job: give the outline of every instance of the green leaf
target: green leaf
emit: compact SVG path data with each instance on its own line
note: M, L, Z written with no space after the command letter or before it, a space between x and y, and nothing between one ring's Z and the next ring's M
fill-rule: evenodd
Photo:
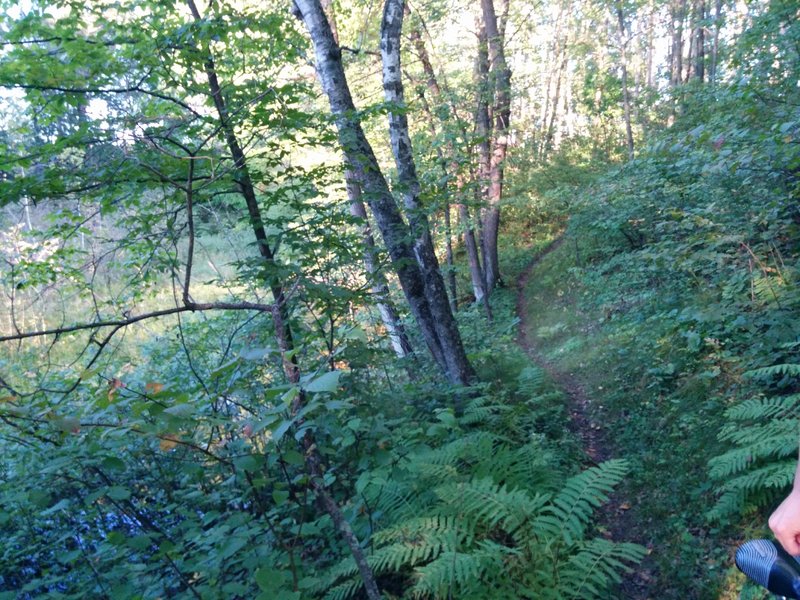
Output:
M336 391L338 387L341 371L329 371L318 377L305 386L305 389L310 392L319 393L331 393Z
M111 499L120 501L129 499L132 496L129 490L121 486L112 486L106 491L106 495Z

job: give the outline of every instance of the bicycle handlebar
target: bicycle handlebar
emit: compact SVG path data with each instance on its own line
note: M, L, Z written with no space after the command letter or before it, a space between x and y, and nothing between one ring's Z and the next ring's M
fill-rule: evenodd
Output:
M788 554L780 545L770 540L759 539L749 541L740 546L735 555L735 561L738 568L751 579L774 594L787 598L800 600L800 566L797 559Z

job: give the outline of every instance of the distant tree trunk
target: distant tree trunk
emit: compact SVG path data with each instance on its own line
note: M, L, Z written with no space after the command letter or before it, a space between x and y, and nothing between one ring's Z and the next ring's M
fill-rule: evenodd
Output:
M554 57L554 64L558 65L556 73L556 81L552 104L552 110L549 117L549 123L546 128L546 133L543 138L543 148L541 154L543 160L546 156L548 151L553 148L553 143L555 131L555 126L561 94L562 80L565 78L568 64L568 56L566 51L567 41L567 33L559 38L556 53Z
M493 318L484 287L484 276L479 257L475 234L469 212L462 196L464 188L463 178L459 173L459 165L456 158L457 152L453 142L449 141L447 146L449 156L445 158L439 146L435 148L447 184L453 176L456 182L456 204L466 247L475 302L483 303L489 319ZM422 65L427 87L435 101L441 103L443 100L440 87L421 34L417 28L412 28L409 32L409 38L414 45L418 57ZM419 94L424 109L429 118L429 128L435 137L434 115L423 93ZM455 291L455 281L451 285ZM488 149L486 154L488 163Z
M481 0L481 4L489 51L490 69L494 89L492 150L489 175L488 203L483 222L483 239L485 254L484 267L487 294L491 292L501 280L499 269L498 250L498 239L500 220L500 204L503 192L504 166L507 151L510 119L510 85L511 73L505 58L504 41L499 34L493 0Z
M634 157L634 143L632 131L630 102L628 84L627 59L627 47L626 32L623 9L621 3L618 3L616 10L618 20L621 68L622 80L623 104L626 130L626 140L629 157L632 161Z
M378 255L374 238L372 234L362 197L361 189L351 169L347 165L345 160L345 182L352 216L362 219L361 233L364 246L364 260L367 273L370 278L372 293L382 321L396 355L401 358L410 355L413 350L397 311L392 303L388 284L385 277L379 267ZM321 5L328 19L335 43L339 43L337 23L332 5L332 0L322 0Z
M647 44L645 70L646 70L645 80L647 88L653 88L653 67L654 45L654 31L656 7L655 6L654 0L651 0L648 7L649 11L647 29Z
M708 81L713 84L716 83L719 46L719 38L722 21L722 0L715 0L714 32L711 50L709 65Z
M551 68L547 72L546 82L544 88L544 102L541 119L540 140L537 156L543 161L548 151L549 125L551 121L550 112L552 95L551 91L553 79L560 76L561 71L558 65L562 64L559 59L561 54L562 46L561 42L562 38L563 20L565 9L565 5L563 1L559 8L559 12L556 19L555 30L552 46L552 57L550 61ZM555 103L557 103L559 91L556 91L556 98L552 100L553 110L555 110ZM560 85L560 79L556 86Z
M687 0L673 0L671 7L671 26L672 38L670 60L670 83L674 88L682 83L683 61L683 31L686 12L686 4Z
M365 207L361 199L361 190L353 174L348 170L345 174L346 183L350 205L350 211L353 216L362 220L362 238L364 242L364 257L366 269L370 277L372 293L391 344L397 356L402 358L411 354L413 350L404 327L396 310L390 299L390 293L387 281L379 267L378 255L374 238L371 231Z
M482 200L488 197L488 187L491 158L491 147L490 143L491 125L488 103L490 95L489 72L489 59L485 28L481 22L478 33L478 47L476 57L474 79L476 94L476 107L474 121L478 160L476 179L478 183L476 190L478 194L478 200ZM486 256L481 229L481 240L482 254L485 262Z
M693 78L701 82L705 80L705 27L706 5L705 0L695 0L693 9L695 22L694 27L694 61Z
M419 229L412 235L404 222L360 123L349 89L341 60L341 50L333 38L330 26L318 0L294 0L297 11L309 31L314 49L316 66L324 91L327 95L338 132L340 144L363 191L381 233L412 313L434 358L451 382L460 385L467 385L474 379L474 373L467 359L447 299L441 274L438 270L423 272L418 262L417 251L426 252L425 246L410 245L409 240L418 238ZM422 256L428 263L430 270L430 256ZM431 306L429 297L435 301L435 306Z
M449 297L450 304L452 312L458 312L457 285L452 240L451 207L449 201L445 200L443 211L445 230L445 256L447 268L447 281L450 292Z

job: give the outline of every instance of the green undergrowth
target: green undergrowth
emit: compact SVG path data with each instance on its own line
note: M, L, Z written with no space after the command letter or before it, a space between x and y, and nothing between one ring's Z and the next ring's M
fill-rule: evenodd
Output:
M540 261L527 284L528 337L557 368L581 381L594 399L592 421L601 424L612 454L631 461L632 471L625 483L631 501L636 540L647 540L658 578L653 587L664 598L735 598L744 580L732 570L732 548L744 538L767 536L766 517L790 485L797 454L797 419L800 414L798 339L800 229L797 170L800 158L795 140L800 128L798 112L785 102L766 103L743 85L709 92L697 91L697 103L688 103L681 121L633 162L612 171L579 190L563 189L549 193L553 205L569 205L572 218L559 248Z
M2 410L42 419L35 438L7 446L0 463L0 598L173 597L290 599L363 597L362 585L349 551L311 491L299 440L311 428L325 468L324 484L367 549L367 558L386 598L602 598L643 555L643 547L629 543L611 543L595 525L594 514L629 471L628 461L618 460L582 469L580 444L568 430L564 396L516 345L515 281L530 256L551 241L557 229L546 222L519 220L526 233L505 232L504 286L493 295L494 320L490 325L478 306L463 306L458 315L466 348L482 382L467 394L454 390L424 366L424 357L399 361L355 325L342 332L334 371L326 364L304 375L299 387L281 382L279 357L269 346L263 323L243 321L235 314L184 322L179 340L155 334L137 350L144 360L133 362L120 355L97 372L86 372L68 412L42 394L23 406L8 398ZM286 408L302 386L308 396L301 416L293 418ZM206 359L187 364L182 339ZM229 345L221 349L215 341L232 328ZM462 393L463 414L454 414L454 397Z

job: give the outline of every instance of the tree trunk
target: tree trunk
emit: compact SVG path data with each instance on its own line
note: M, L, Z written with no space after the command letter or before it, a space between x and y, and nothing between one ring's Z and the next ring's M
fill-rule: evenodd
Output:
M371 281L371 289L377 307L391 344L397 356L402 358L411 354L413 350L400 318L390 298L390 293L387 281L380 269L375 241L371 231L365 207L361 198L361 190L353 174L348 169L345 173L347 191L350 202L350 211L353 216L362 220L361 232L364 245L364 260L366 269Z
M347 165L345 160L345 184L350 204L351 215L362 220L361 231L364 248L364 256L365 268L371 282L371 290L383 324L387 333L394 352L399 358L403 358L414 352L397 311L392 303L388 283L379 266L378 254L374 238L362 199L361 189L352 170ZM338 30L332 0L321 0L321 4L329 23L334 41L339 44Z
M410 244L411 234L401 215L359 121L346 79L341 59L341 50L335 42L328 22L318 0L295 0L295 5L310 34L314 49L316 66L324 91L328 98L339 136L339 142L374 215L376 223L381 233L412 313L434 358L451 382L461 385L468 385L475 375L467 359L444 290L441 274L437 271L439 285L438 296L440 301L435 308L430 305L426 288L429 284L417 262L415 250ZM441 319L443 311L449 318Z
M478 184L477 188L478 200L481 201L488 197L488 187L491 157L490 135L491 127L488 105L490 95L489 74L489 59L485 28L481 22L478 34L478 47L476 57L474 78L477 98L475 116L474 120L478 159L477 180ZM480 236L484 263L486 258L482 232Z
M498 238L500 219L500 203L502 199L504 174L504 164L507 151L510 120L510 83L511 73L505 60L504 42L499 33L493 0L481 0L481 4L489 51L490 66L494 87L494 104L493 113L494 119L493 140L489 174L488 204L483 223L483 239L485 254L484 268L486 281L486 292L490 293L501 281L498 257Z
M693 78L703 83L705 77L705 26L704 22L705 18L706 6L705 0L695 0L694 5L694 18L695 22L694 33L694 63Z
M628 84L627 61L627 48L626 32L622 4L618 2L616 11L618 20L622 81L623 103L626 131L626 140L629 157L632 161L634 157L634 143L632 131L630 102Z
M465 354L456 322L448 304L448 299L433 245L427 218L419 202L420 186L417 176L405 109L400 52L400 40L404 11L404 0L386 0L381 27L381 50L384 94L385 100L394 108L389 111L389 128L391 144L414 246L414 251L421 269L425 285L424 291L435 320L436 331L440 339L448 371L456 383L467 384L473 379L474 374Z
M670 67L670 83L674 88L682 83L683 59L683 34L684 22L686 11L686 0L674 0L671 7L671 21L672 37Z
M452 240L451 207L449 201L445 200L443 209L445 228L445 249L447 273L447 281L450 293L449 298L451 310L455 313L458 309L457 288L456 274L455 270Z
M555 126L561 94L562 81L566 73L568 62L568 56L566 51L567 39L567 33L557 41L557 48L553 63L557 65L556 82L552 104L552 110L549 117L549 123L546 128L546 134L543 138L543 147L540 155L543 161L552 146L555 132Z
M715 0L714 32L709 65L708 81L713 84L716 83L719 45L719 38L721 26L722 0Z
M229 117L228 108L219 83L213 57L209 48L204 48L207 55L204 65L212 97L220 124L220 130L224 135L234 163L234 178L245 200L260 254L270 267L275 264L274 255L268 243L257 199L245 156ZM379 600L380 596L373 572L367 563L365 554L350 525L344 517L339 506L326 490L323 482L324 470L320 453L309 428L302 441L305 462L311 477L310 485L314 491L318 502L331 518L340 534L347 544L358 567L369 599ZM300 371L295 350L283 286L273 275L269 282L275 305L272 315L275 333L281 353L284 370L288 380L295 385L300 382ZM301 390L292 404L291 413L294 417L306 402L305 393ZM202 21L202 17L193 0L186 0L195 21Z
M654 46L654 32L656 8L654 0L650 0L648 7L649 11L647 29L647 47L646 54L645 77L645 82L648 89L653 87L653 68Z
M451 139L447 145L449 157L445 158L442 153L441 149L437 144L436 151L446 183L445 188L449 185L450 178L454 176L456 181L456 189L455 198L467 253L474 296L476 302L483 303L488 317L491 321L492 314L484 288L484 277L481 265L473 226L469 215L469 211L463 200L464 182L463 178L459 173L459 164L457 158L457 151ZM422 37L417 28L412 28L409 32L409 38L414 45L425 75L427 88L436 102L442 102L441 88L439 84ZM435 138L436 132L434 124L435 116L423 93L419 95L424 109L429 118L429 128ZM453 290L455 290L455 283L451 283ZM486 153L488 166L488 150Z

